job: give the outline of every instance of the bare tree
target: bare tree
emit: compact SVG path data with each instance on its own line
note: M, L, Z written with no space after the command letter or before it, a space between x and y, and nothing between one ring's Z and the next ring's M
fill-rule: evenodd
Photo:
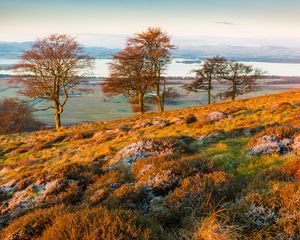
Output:
M119 52L113 56L113 61L110 65L110 76L102 82L102 88L104 93L109 96L123 95L131 97L137 100L138 104L138 111L144 114L145 108L144 101L144 97L148 89L151 84L151 79L149 76L149 70L148 66L146 62L145 54L142 48L135 46L127 46L124 50ZM132 102L136 102L133 99Z
M30 50L24 52L21 57L20 63L16 64L13 68L18 72L18 76L13 79L16 81L24 85L26 87L20 93L34 99L39 98L37 99L49 100L53 102L53 106L50 106L44 109L45 110L52 108L55 114L55 122L57 130L61 125L61 115L64 111L64 107L69 98L68 91L76 87L85 78L83 78L91 69L93 65L93 60L83 53L82 49L78 43L71 36L54 34L43 39L39 39L35 42Z
M141 47L145 51L147 61L150 66L151 70L152 80L152 87L154 88L157 100L157 105L160 112L164 112L164 106L166 86L166 80L162 77L165 71L167 66L171 61L171 51L176 47L170 43L170 38L168 34L164 32L159 28L150 28L146 31L135 35L136 36L129 39L129 45Z
M183 88L187 90L188 91L198 92L203 91L207 92L207 101L209 105L211 102L211 92L213 89L213 80L215 80L219 78L220 73L224 67L224 63L226 62L225 58L217 56L212 58L208 59L202 64L200 68L193 71L196 75L196 79L190 83L184 85Z
M256 82L262 75L262 71L259 69L253 68L253 66L240 63L232 61L227 61L225 67L220 74L222 78L222 82L228 86L227 90L224 92L217 95L222 99L228 99L235 100L238 96L254 91L258 89Z

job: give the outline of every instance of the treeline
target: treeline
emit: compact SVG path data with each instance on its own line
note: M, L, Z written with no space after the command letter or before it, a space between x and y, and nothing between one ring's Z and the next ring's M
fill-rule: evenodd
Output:
M61 115L64 111L64 107L68 101L70 91L78 86L81 82L86 80L94 66L94 62L92 58L83 52L82 48L75 39L67 35L54 34L43 39L39 39L35 42L30 50L24 52L19 63L13 67L18 74L11 79L16 83L20 83L25 87L19 92L34 102L39 98L53 103L44 109L34 109L44 111L50 109L54 110L55 121L57 130L61 125ZM124 95L131 98L131 103L136 105L135 110L142 113L146 112L145 99L149 92L152 96L159 112L163 112L165 108L165 103L167 99L176 97L176 93L173 89L167 86L165 72L172 59L172 52L176 47L171 42L171 37L159 28L149 28L144 32L134 35L127 40L125 48L114 55L110 67L110 75L101 82L103 92L108 96ZM236 62L218 56L207 60L194 71L196 78L190 83L183 86L187 91L207 91L207 103L211 104L212 92L216 84L224 86L225 90L216 95L222 99L232 99L256 89L256 81L261 75L261 71L251 66Z

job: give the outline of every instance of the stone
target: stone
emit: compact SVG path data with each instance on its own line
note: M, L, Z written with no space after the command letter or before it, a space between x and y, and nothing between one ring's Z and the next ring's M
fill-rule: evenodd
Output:
M174 118L169 122L176 125L181 125L187 122L185 120L183 117L175 117L177 118Z
M233 117L225 113L218 111L213 112L209 113L206 117L208 121L212 122L216 122L224 119L232 119Z
M192 114L191 114L185 117L185 119L186 123L189 124L197 121L197 118Z
M130 166L136 162L137 160L157 156L162 156L171 154L184 152L185 149L180 145L182 145L178 139L168 138L161 139L149 139L138 142L133 143L125 147L118 152L113 160L113 163L119 162L127 166Z
M173 188L178 184L180 180L180 176L176 174L171 170L163 170L152 176L150 176L146 183L149 187L150 187L155 191L164 192L168 191Z
M280 139L275 135L265 135L257 140L254 146L249 150L249 154L252 155L271 154L275 153L278 154L285 154L292 149L293 140L291 139Z

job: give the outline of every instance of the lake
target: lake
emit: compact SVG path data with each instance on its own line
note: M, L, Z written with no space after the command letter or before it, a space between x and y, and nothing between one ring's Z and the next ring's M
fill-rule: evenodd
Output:
M278 63L256 62L244 62L244 63L252 65L265 71L268 75L285 76L300 76L300 64L292 63ZM179 77L188 76L194 76L190 71L199 67L199 63L188 63L190 64L183 63L184 59L180 59L176 58L178 59L173 59L172 63L168 67L166 74L168 76L181 76ZM109 69L108 65L111 61L111 59L95 59L95 67L92 75L98 77L107 77L109 74ZM0 59L0 65L8 65L17 63L18 60L10 59ZM0 74L12 74L12 70L0 70Z
M66 106L62 119L64 124L70 124L79 123L87 121L93 121L115 119L132 116L131 106L128 102L128 98L124 97L120 97L108 98L104 96L98 84L92 87L93 89L93 93L81 96L72 96ZM187 94L180 85L174 86L181 95L176 101L166 103L166 109L175 109L198 105L206 104L206 93L193 93ZM268 72L269 75L288 76L300 76L300 64L282 63L263 63L253 62L252 65ZM190 64L182 63L185 59L174 59L170 65L167 72L167 76L192 76L191 71L200 65L195 63ZM273 86L266 86L260 91L243 96L244 97L248 97L261 95L283 91L292 88L300 88L295 85L290 84L271 87ZM96 59L93 75L97 77L105 77L109 75L108 63L112 60L106 59ZM5 78L1 78L0 81L0 98L7 97L14 97L19 89L16 87L11 87L7 89L7 82ZM51 110L44 112L36 112L35 115L37 119L50 125L53 125L53 114ZM15 64L17 60L0 59L0 65L6 65ZM12 70L0 70L0 74L11 74ZM151 110L157 110L155 105L151 106ZM46 103L42 103L39 107L44 107Z

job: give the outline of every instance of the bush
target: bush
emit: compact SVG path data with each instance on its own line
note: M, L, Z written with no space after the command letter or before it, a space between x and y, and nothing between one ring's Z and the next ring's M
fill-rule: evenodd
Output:
M44 240L92 240L101 239L122 240L139 239L143 240L150 239L159 239L159 232L156 227L151 225L136 214L125 210L116 210L110 211L103 207L99 207L92 209L87 209L75 212L69 212L55 218L53 225L46 230L41 238Z
M42 124L35 121L32 115L32 109L27 105L13 98L8 98L0 100L0 123L1 121L0 130L0 134L5 134L21 132L29 131L33 131L38 129L42 127Z
M9 226L4 229L0 235L1 239L9 240L13 240L18 239L27 240L36 239L42 236L43 232L50 226L52 225L54 220L57 215L63 214L62 207L58 206L59 207L55 207L47 209L39 209L32 212L13 221Z

